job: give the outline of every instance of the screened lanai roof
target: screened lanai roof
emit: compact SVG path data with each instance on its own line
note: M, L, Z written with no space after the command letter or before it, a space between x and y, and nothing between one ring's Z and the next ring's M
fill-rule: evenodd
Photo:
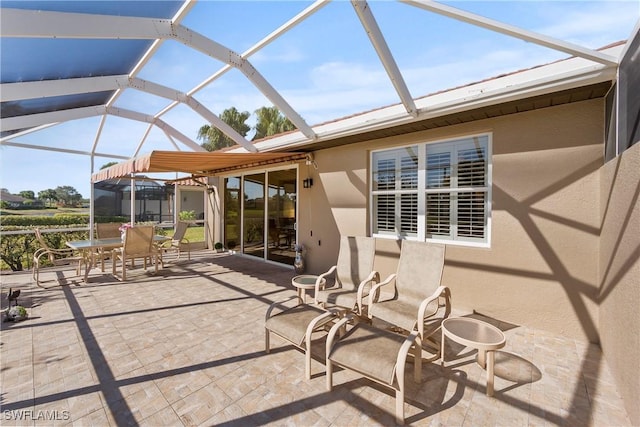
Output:
M516 7L515 16L527 15L523 4L503 3L492 12L480 3L462 2L451 5L425 0L406 0L399 2L331 2L323 0L306 2L88 1L1 1L1 138L2 145L122 160L131 159L153 150L203 152L195 132L204 123L218 128L238 144L234 152L312 150L337 139L394 126L407 125L461 111L613 80L622 46L598 50L603 44L587 46L516 24L498 19L502 9ZM256 142L232 129L218 115L229 106L251 111L255 105L276 106L298 129L292 133ZM438 48L453 43L461 58L456 69L481 68L488 57L472 58L475 51L492 46L473 43L474 38L489 33L499 36L499 47L519 50L532 61L518 62L516 68L505 67L497 53L488 58L502 65L483 71L487 74L472 77L464 71L457 80L437 82L441 86L429 86L430 81L451 73L437 61L445 53ZM48 135L70 123L83 123L81 132L74 127L62 143ZM343 65L350 61L373 65L355 75ZM289 68L306 61L313 69L284 73ZM316 37L299 44L304 26ZM367 92L364 88L367 79L375 79L379 86ZM420 67L412 61L424 56ZM437 35L428 35L432 26ZM521 73L505 73L524 68ZM237 88L250 86L249 92ZM337 95L324 97L326 91Z

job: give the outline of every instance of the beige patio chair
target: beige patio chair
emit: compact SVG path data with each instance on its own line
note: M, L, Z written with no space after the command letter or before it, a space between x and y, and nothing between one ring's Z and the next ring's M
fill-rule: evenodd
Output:
M375 251L375 239L370 237L354 236L341 236L337 263L326 272L320 275L316 283L314 302L319 305L326 306L335 306L342 307L354 312L361 317L365 311L365 303L372 285L379 282L379 274L373 270ZM321 288L322 279L334 274L334 285L330 288Z
M314 303L319 300L320 304L308 305L301 298L297 296L297 306L287 308L280 302L276 302L269 307L265 320L265 336L266 352L269 352L270 341L269 334L273 333L290 342L305 353L305 377L310 380L311 360L311 347L313 335L319 332L324 332L328 324L336 321L346 313L355 310L360 306L359 301L364 287L378 277L377 273L372 272L375 249L374 239L363 237L348 237L344 236L341 240L337 264L317 278L314 299ZM336 273L336 279L333 287L319 293L321 280L332 273ZM279 312L275 313L277 307Z
M52 248L48 245L41 232L37 227L34 231L40 246L34 253L33 258L33 265L32 276L38 286L40 286L39 273L45 259L48 260L51 265L58 266L76 264L76 274L80 275L83 258L77 252L70 248L62 249Z
M397 272L372 288L369 295L369 318L381 320L409 332L417 330L419 343L422 344L438 330L443 320L451 314L451 295L448 287L441 285L441 281L444 264L445 246L405 240L402 244ZM395 284L395 293L393 298L386 300L380 300L381 288ZM436 354L435 359L439 354L439 346L433 341L429 341Z
M132 266L135 258L143 258L143 266L146 271L147 267L147 259L154 260L155 270L156 274L158 270L158 264L162 262L160 254L153 241L154 237L154 226L135 226L126 230L124 242L123 246L112 250L112 272L119 280L126 281L126 261L131 258ZM120 279L116 273L116 267L118 259L122 260L122 272Z
M183 246L187 251L188 260L190 260L190 247L189 240L185 236L189 223L182 221L177 221L174 232L170 240L165 241L158 245L158 248L163 254L171 252L176 252L177 254L176 260L179 260L181 255L182 250Z
M335 309L326 310L313 305L305 304L299 296L295 296L282 301L276 302L270 305L265 316L265 352L270 353L270 333L274 333L305 353L305 379L311 379L311 369L312 347L314 336L318 337L318 333L322 334L328 324L338 319L339 311ZM298 301L296 305L292 307L286 306L289 302L294 300Z
M121 223L112 222L108 223L95 223L96 232L96 236L98 239L117 238L121 238L121 232L119 228L121 227ZM104 250L104 248L99 248L93 255L95 264L95 260L100 260L101 264L101 271L105 272L104 271L105 260L110 259L111 257L111 251L107 250Z
M113 238L117 238L121 237L121 233L119 228L123 224L115 222L109 223L96 223L95 228L96 226L96 237L99 239Z
M327 389L331 392L333 385L333 364L356 372L378 383L394 389L396 396L396 405L395 416L397 424L404 424L405 367L408 353L412 351L414 366L413 376L416 382L421 381L421 350L418 344L418 331L413 331L407 337L364 323L356 323L347 333L340 333L348 326L349 318L343 318L332 327L327 337L326 346L326 379ZM338 339L339 334L343 335Z

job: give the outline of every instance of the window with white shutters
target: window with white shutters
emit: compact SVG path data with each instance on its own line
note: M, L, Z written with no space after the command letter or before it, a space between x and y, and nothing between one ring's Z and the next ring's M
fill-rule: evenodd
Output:
M419 194L418 190L419 160L417 145L400 149L390 150L377 153L373 158L372 197L372 203L375 221L373 226L375 234L407 236L417 237L418 227L418 200Z
M372 152L372 226L374 235L414 238L421 240L488 246L490 231L490 147L489 134L459 139Z

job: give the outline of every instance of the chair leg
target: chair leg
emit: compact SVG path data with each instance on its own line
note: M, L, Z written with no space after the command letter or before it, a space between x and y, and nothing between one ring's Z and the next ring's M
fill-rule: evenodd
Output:
M265 330L265 351L267 354L270 353L270 333L268 329L266 327Z
M333 383L332 380L333 368L332 363L327 357L326 362L326 386L328 391L332 391L332 387Z
M420 336L418 336L413 347L414 352L413 357L414 355L414 381L419 384L422 380L422 348Z
M400 425L404 425L404 389L400 389L402 390L396 390L396 423Z
M34 263L33 272L33 279L34 279L37 286L40 286L39 281L39 264L37 261Z
M308 380L312 379L311 378L311 350L312 349L308 348L305 351L305 378Z

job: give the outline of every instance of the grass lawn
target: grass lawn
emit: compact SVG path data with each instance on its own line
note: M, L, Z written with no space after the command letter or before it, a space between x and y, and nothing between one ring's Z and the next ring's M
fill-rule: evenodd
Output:
M57 214L89 214L89 208L42 208L40 209L0 209L0 215L11 215L34 216L49 216Z
M185 234L185 238L191 242L202 242L205 240L204 231L204 226L192 226L187 228L187 230Z

